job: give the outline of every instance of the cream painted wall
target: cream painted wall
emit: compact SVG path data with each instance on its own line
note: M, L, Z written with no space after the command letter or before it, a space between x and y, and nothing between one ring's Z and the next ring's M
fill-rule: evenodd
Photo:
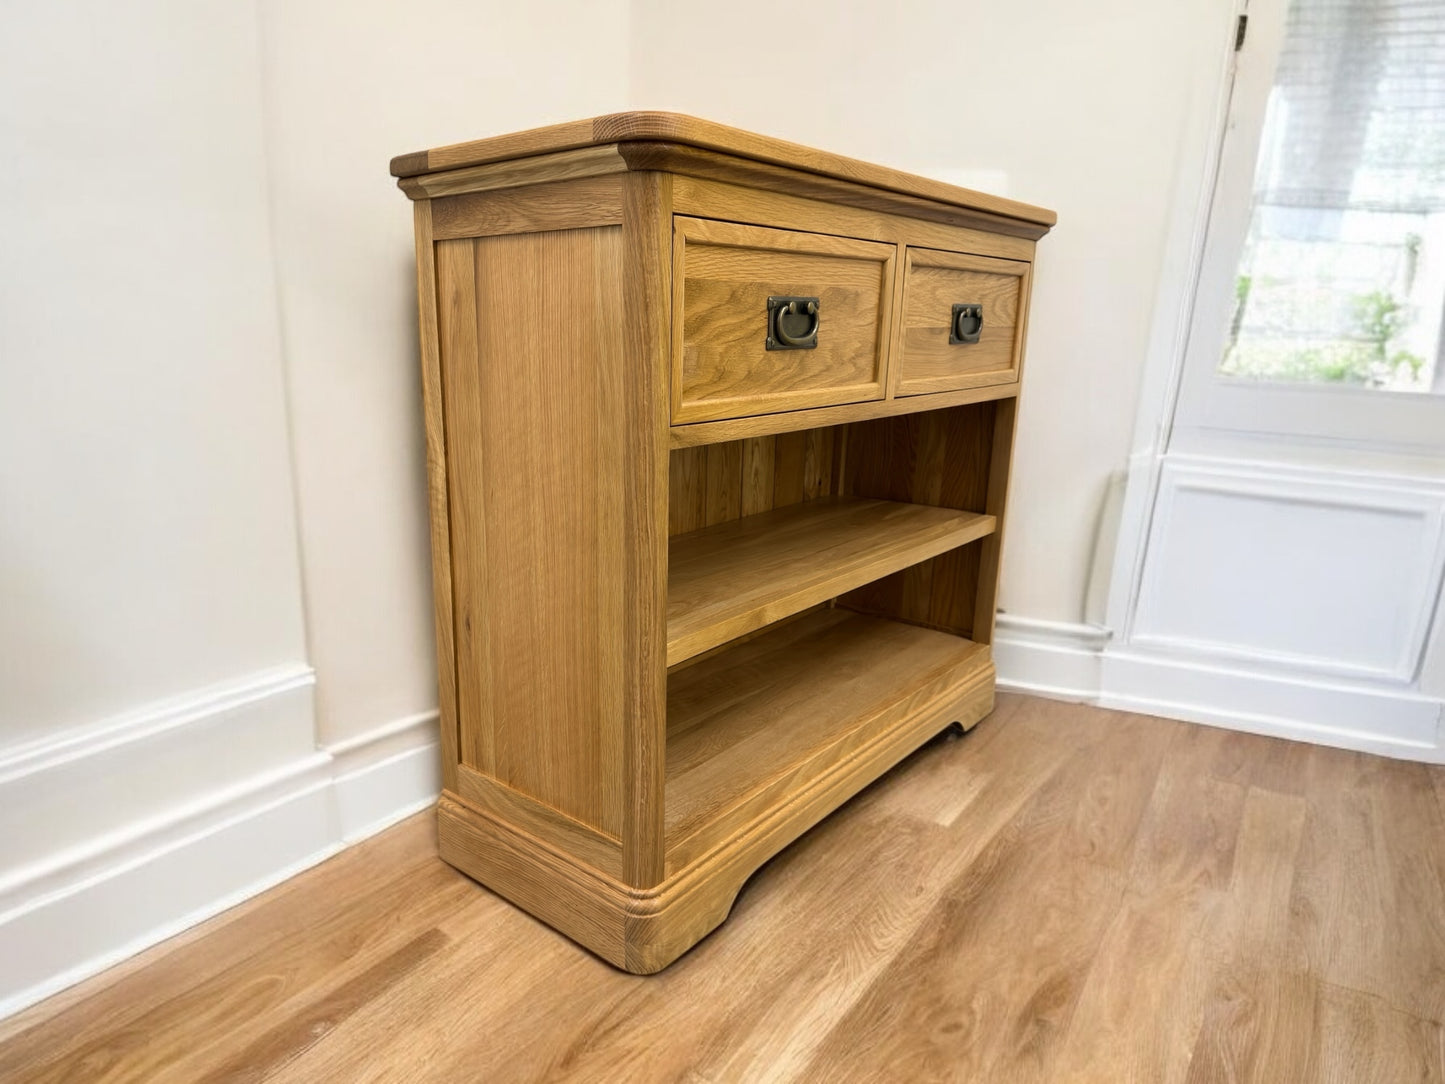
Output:
M1178 149L1172 137L1194 93L1214 94L1215 54L1200 41L1221 17L1217 3L1194 0L1162 10L1130 0L1084 9L1055 0L1029 8L914 0L880 20L876 4L833 4L803 51L785 35L758 34L776 9L752 0L725 6L616 0L592 5L558 2L529 7L436 0L410 5L262 1L261 6L268 150L298 486L310 658L318 673L319 727L325 741L363 732L434 704L428 560L416 365L409 208L384 171L386 159L402 151L624 108L673 108L967 183L973 181L1057 208L1062 224L1041 249L1008 569L1003 600L1009 610L1067 621L1081 616L1095 528L1108 479L1126 457ZM988 45L962 63L943 48L918 56L916 26L961 23ZM1020 69L1051 72L1050 79L1022 80Z
M1212 100L1219 88L1218 46L1233 16L1218 0L1177 0L1173 2L1037 0L1028 4L914 0L885 5L855 0L821 6L806 20L781 20L776 5L756 0L706 5L637 0L632 9L632 105L683 111L962 183L970 182L1058 210L1060 226L1040 244L1002 597L1004 609L1034 618L1081 621L1094 537L1110 476L1125 467L1180 155L1179 141L1197 96Z
M303 622L265 182L257 26L252 7L218 0L138 0L125 4L71 3L7 4L0 36L0 122L6 156L0 170L0 697L0 751L7 751L153 700L304 658Z
M291 396L311 658L318 674L319 730L327 742L366 731L436 705L416 326L411 208L386 171L390 157L403 152L625 108L627 80L626 3L539 2L525 5L432 0L338 4L327 0L262 0L266 112L282 314Z
M628 107L674 108L964 182L972 181L1057 208L1062 223L1041 249L1004 603L1012 612L1068 620L1081 615L1094 528L1108 477L1124 464L1177 155L1174 133L1193 95L1214 93L1218 5L1204 0L1161 6L1118 0L1083 8L1056 0L1018 6L913 0L886 11L861 1L830 5L802 49L791 34L763 34L776 9L753 0L723 6L615 0L599 4L259 2L259 22L245 6L149 1L125 12L99 3L44 5L7 18L1 109L27 165L6 171L4 335L3 465L5 550L0 745L260 666L306 658L317 668L321 740L363 733L435 705L408 205L384 170L398 151ZM299 512L294 522L277 326L278 301ZM293 528L300 531L307 643L302 628ZM940 27L938 48L919 49L919 27Z

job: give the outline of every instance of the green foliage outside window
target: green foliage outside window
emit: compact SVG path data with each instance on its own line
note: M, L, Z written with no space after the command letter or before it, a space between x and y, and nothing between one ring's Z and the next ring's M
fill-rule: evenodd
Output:
M1403 377L1416 380L1425 359L1407 350L1390 350L1391 341L1405 328L1410 312L1392 293L1377 290L1350 297L1347 325L1335 338L1301 344L1298 339L1253 337L1241 344L1239 334L1252 293L1273 283L1257 283L1251 275L1237 276L1235 307L1230 329L1230 340L1220 372L1226 375L1258 379L1346 384L1379 387Z

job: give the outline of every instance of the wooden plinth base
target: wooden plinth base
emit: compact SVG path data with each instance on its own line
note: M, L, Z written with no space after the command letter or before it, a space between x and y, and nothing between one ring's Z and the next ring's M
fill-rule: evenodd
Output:
M858 739L849 754L721 844L670 875L655 888L637 889L623 884L493 815L466 805L452 792L444 792L438 807L440 856L446 861L621 969L648 975L666 967L724 921L745 881L766 861L920 745L956 721L969 729L994 708L994 666L987 661L951 689L882 731Z

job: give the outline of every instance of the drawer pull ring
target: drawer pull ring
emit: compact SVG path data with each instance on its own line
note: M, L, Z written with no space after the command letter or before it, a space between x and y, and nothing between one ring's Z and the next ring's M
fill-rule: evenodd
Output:
M766 342L766 350L803 349L816 349L820 322L818 297L784 296L768 297L768 331Z
M952 308L949 340L949 344L973 344L979 341L983 325L983 310L981 304L954 304Z

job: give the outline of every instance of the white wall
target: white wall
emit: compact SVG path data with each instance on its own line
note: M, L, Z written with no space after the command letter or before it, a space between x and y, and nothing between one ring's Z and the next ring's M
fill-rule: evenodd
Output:
M321 735L334 741L436 705L416 320L411 206L387 172L390 158L403 152L622 109L626 90L626 5L620 0L589 4L549 1L522 5L435 0L336 4L333 0L263 0L267 134L297 471L311 661L317 670Z
M0 750L85 724L152 699L305 658L282 369L266 197L255 17L246 5L147 0L133 4L54 3L8 6L0 39L0 122L6 161L0 176L0 368L0 745Z
M0 873L0 1016L250 895L434 798L438 774L410 206L387 173L388 158L409 149L622 108L627 87L623 4L337 4L151 0L121 5L92 2L5 7L0 28L0 215Z
M908 3L880 23L876 4L832 5L811 46L799 52L785 35L758 35L774 16L766 4L699 5L558 3L522 8L452 2L338 4L262 2L266 118L300 506L311 662L316 668L322 734L334 740L432 705L434 685L409 213L383 166L402 151L625 108L672 108L956 180L973 180L1059 209L1062 225L1042 245L1011 541L1004 584L1005 607L1046 617L1081 617L1093 535L1108 477L1123 466L1177 149L1168 138L1195 88L1177 72L1200 69L1199 30L1220 14L1207 0L1166 13L1126 0L1088 11L1059 1L1021 14L987 4ZM966 18L971 39L992 42L964 64L943 49L916 56L915 26L953 24ZM1018 80L1018 57L1060 80ZM1169 89L1140 96L1140 84Z
M1258 135L1288 0L1253 0L1244 49L1235 51L1228 21L1202 42L1191 104L1178 119L1178 157L1136 418L1113 538L1101 539L1086 622L1042 620L1030 612L1001 615L995 651L1002 683L1013 688L1085 700L1108 706L1424 761L1445 762L1445 625L1438 599L1445 570L1445 462L1438 439L1445 403L1321 389L1232 388L1230 417L1214 400L1226 390L1214 382L1220 300L1231 295L1240 241ZM1217 163L1223 178L1211 205Z
M1034 202L1058 210L1059 226L1040 242L1001 601L1004 610L1068 622L1082 619L1094 534L1111 475L1126 463L1185 121L1197 96L1212 96L1218 84L1217 47L1233 16L1215 0L996 3L914 0L884 5L860 1L817 6L794 22L765 0L710 4L637 0L632 15L632 105L675 109Z

